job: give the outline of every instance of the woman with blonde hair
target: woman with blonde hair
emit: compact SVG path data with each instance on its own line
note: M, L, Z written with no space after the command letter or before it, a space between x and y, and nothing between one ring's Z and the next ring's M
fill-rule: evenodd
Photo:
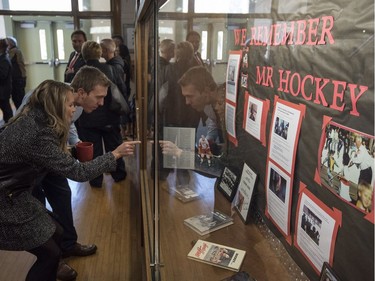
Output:
M38 258L27 274L26 281L55 281L61 253L59 244L63 228L49 215L47 210L31 193L37 178L48 172L52 172L76 181L86 181L102 173L111 171L116 168L116 160L126 155L133 155L134 143L123 143L115 149L89 162L80 163L69 154L67 147L67 139L75 108L73 89L69 86L63 83L51 80L46 80L35 89L28 102L21 111L7 123L0 134L0 249L12 251L27 251Z

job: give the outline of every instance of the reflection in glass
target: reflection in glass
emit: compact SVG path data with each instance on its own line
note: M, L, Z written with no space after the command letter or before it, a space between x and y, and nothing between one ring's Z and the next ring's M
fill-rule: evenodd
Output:
M279 0L278 11L278 13L292 13L297 14L301 13L302 14L306 13L307 9L308 2L311 2L311 0L290 1L288 0Z
M175 42L179 42L184 41L187 33L186 31L187 25L187 21L183 20L175 21L177 20L159 20L159 30L158 35L161 41L165 39L171 39L175 41Z

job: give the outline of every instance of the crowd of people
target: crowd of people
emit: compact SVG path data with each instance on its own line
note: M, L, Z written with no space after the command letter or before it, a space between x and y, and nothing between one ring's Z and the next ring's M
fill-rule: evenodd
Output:
M126 46L121 43L121 36L115 35L111 38L104 39L99 43L88 40L84 31L76 30L70 35L74 51L70 54L63 81L46 80L25 95L26 75L24 59L21 52L17 47L17 40L12 37L0 39L0 108L3 113L4 124L0 130L0 229L0 250L26 251L38 257L26 276L27 281L75 280L77 272L62 260L70 256L86 256L94 254L98 248L95 244L83 245L78 242L78 235L74 225L71 201L71 192L67 178L81 182L90 181L91 187L102 188L103 173L110 173L116 183L126 179L125 163L123 157L133 155L137 141L122 142L121 128L125 126L130 116L121 116L111 111L110 107L111 97L111 83L115 83L127 101L129 99L131 74L130 55ZM74 158L69 148L83 141L92 142L94 149L93 161L81 162ZM51 211L46 210L46 199L51 207ZM14 116L10 98L16 108ZM105 63L98 61L104 57Z

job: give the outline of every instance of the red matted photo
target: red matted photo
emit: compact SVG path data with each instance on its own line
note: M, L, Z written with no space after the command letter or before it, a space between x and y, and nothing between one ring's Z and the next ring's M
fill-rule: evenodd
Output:
M338 228L341 224L342 216L342 212L336 209L331 209L309 191L303 183L300 183L299 197L297 207L295 230L294 237L294 245L303 255L318 274L319 274L325 261L332 265Z
M320 184L325 187L344 201L355 208L365 213L373 212L374 200L373 192L374 188L374 163L375 157L374 137L331 121L326 124L322 134L320 148L320 159L319 176Z

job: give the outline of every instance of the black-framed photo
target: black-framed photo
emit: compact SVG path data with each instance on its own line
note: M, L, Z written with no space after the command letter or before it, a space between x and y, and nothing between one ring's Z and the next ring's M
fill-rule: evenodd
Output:
M339 281L341 280L334 271L332 267L327 263L329 262L324 262L322 267L322 271L321 272L319 281Z
M239 178L237 171L235 169L227 167L224 167L223 171L219 180L217 184L217 187L230 202L232 202L237 190Z
M234 199L232 202L232 207L239 215L241 219L245 224L248 222L250 206L255 185L257 180L257 176L256 172L249 167L246 163L244 163L242 173Z

